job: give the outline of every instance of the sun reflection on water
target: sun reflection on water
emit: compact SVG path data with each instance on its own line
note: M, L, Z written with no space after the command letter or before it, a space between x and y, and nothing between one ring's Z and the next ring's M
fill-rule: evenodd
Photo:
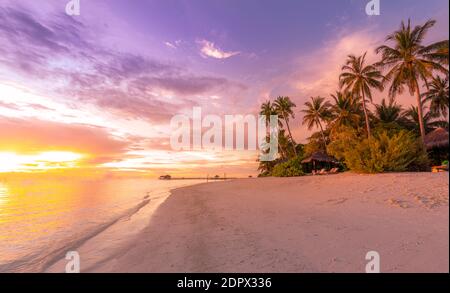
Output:
M0 209L1 209L3 204L7 202L9 191L7 187L7 186L2 183L0 183Z

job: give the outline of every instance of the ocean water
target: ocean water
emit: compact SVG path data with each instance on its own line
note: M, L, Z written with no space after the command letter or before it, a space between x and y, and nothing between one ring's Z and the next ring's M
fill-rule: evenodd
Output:
M147 204L154 198L166 195L170 189L203 182L199 180L173 180L169 181L149 179L108 179L98 180L76 179L41 179L14 179L0 180L0 272L37 272L42 271L67 251L76 247L88 239L100 233L120 219L131 215Z

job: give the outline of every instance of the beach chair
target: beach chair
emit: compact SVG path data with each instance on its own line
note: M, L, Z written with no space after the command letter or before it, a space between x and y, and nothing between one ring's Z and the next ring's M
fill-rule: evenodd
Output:
M339 170L338 168L333 168L327 173L330 174L337 174Z
M324 175L328 173L327 172L325 168L321 170L316 174L320 175Z

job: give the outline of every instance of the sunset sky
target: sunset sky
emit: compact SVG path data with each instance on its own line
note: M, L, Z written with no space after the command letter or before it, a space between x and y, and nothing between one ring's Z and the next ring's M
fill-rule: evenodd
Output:
M238 152L172 151L169 142L171 117L180 113L191 113L194 106L200 106L205 114L238 114L257 113L261 103L269 98L273 100L279 95L290 96L297 105L297 115L292 125L297 142L304 142L310 134L301 124L300 106L311 96L323 95L327 97L337 89L339 71L348 54L362 54L368 50L369 61L375 61L374 48L383 42L387 34L397 29L401 21L410 18L414 24L420 24L431 18L439 21L426 39L427 43L449 38L448 0L381 0L381 15L369 17L365 13L366 0L293 0L277 1L255 0L164 0L158 1L146 0L81 0L81 16L69 16L64 13L67 0L0 0L0 173L62 169L73 169L108 172L145 172L152 175L171 174L190 175L223 174L244 176L257 173L257 153L253 151ZM398 99L405 107L416 102L407 95ZM376 93L375 103L387 95Z

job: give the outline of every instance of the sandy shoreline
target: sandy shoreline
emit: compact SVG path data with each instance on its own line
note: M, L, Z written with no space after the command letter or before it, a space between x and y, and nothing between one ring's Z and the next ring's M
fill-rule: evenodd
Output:
M382 272L449 272L449 240L448 173L404 173L373 175L346 174L293 178L271 178L238 180L191 186L174 190L168 198L142 213L153 213L146 225L137 219L131 218L80 247L82 271L87 272L364 272L366 252L374 250L380 253ZM49 268L49 272L63 271L64 264L60 262ZM114 243L111 236L123 233L121 240Z

